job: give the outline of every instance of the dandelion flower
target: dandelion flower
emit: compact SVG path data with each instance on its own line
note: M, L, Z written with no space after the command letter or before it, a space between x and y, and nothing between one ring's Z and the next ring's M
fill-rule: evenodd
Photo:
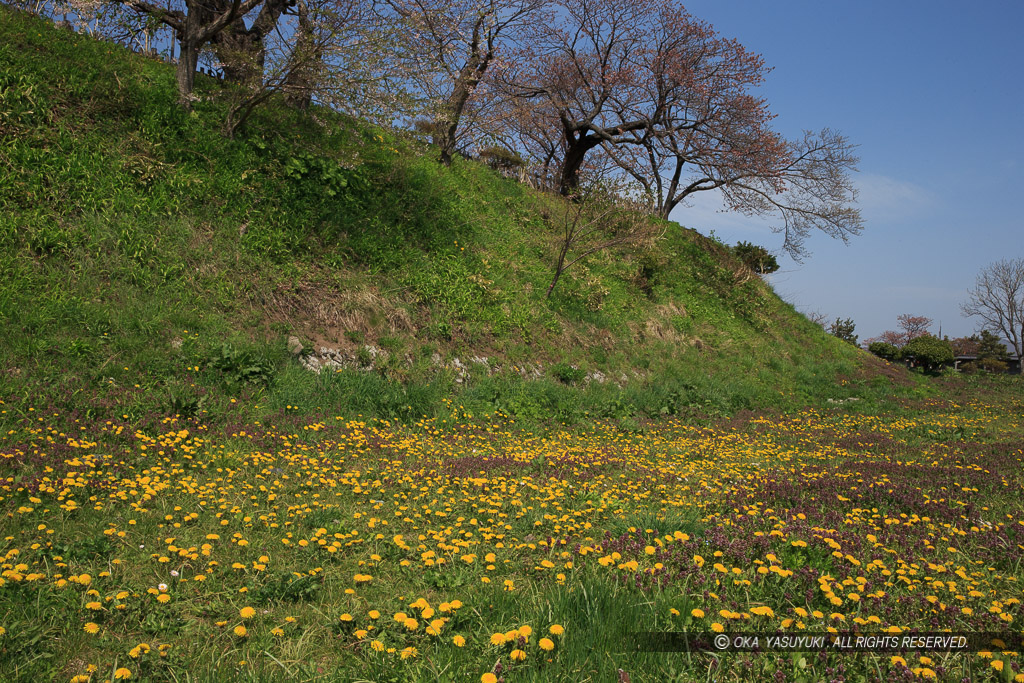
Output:
M466 639L461 635L457 635L453 637L453 642L455 646L460 647L464 647L466 643Z
M247 606L240 609L240 614L241 618L245 619L249 619L255 616L255 610L252 606Z
M238 625L233 630L234 634L238 637L245 637L247 634L247 628L243 625Z
M480 679L481 683L497 683L497 677L492 672L488 672L481 675Z
M93 634L98 633L100 629L99 625L93 622L89 622L84 625L83 629L86 633ZM0 635L2 635L1 631Z
M114 678L118 680L126 680L132 677L132 672L128 669L124 667L121 667L114 671Z
M549 627L549 633L558 636L564 634L564 628L559 624L554 624Z
M510 655L511 659L518 661L523 661L526 657L526 653L521 649L514 649Z
M541 638L539 641L539 646L542 650L549 651L554 648L554 643L551 639L547 638Z

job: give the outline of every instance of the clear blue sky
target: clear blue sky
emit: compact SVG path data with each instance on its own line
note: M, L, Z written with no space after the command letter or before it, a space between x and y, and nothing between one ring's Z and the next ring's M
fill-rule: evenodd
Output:
M827 126L839 130L858 146L860 172L855 175L866 229L846 246L819 233L806 242L812 255L801 264L780 257L781 270L769 279L778 293L801 310L854 319L861 340L896 327L896 317L903 312L931 317L949 337L971 334L977 325L958 311L979 270L997 259L1024 256L1024 141L1024 55L1020 34L1024 27L1024 1L1010 0L980 2L843 0L696 0L685 3L692 15L710 22L720 33L761 54L772 69L761 92L776 115L775 129L788 137ZM718 211L718 199L708 196L675 211L672 219L705 233L713 229L727 244L746 239L777 252L783 240L763 221Z

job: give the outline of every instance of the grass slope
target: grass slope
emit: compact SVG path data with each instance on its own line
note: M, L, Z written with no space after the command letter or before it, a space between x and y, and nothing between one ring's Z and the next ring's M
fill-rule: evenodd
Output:
M722 245L669 222L661 239L647 249L601 252L568 272L549 301L544 298L556 255L558 200L502 178L484 165L459 159L449 168L440 167L424 143L320 109L306 116L272 104L235 140L220 137L219 83L200 76L195 113L178 109L171 67L87 37L57 30L49 22L0 8L0 335L0 392L12 413L35 409L74 410L93 416L236 413L239 399L255 414L317 407L407 420L436 415L445 396L481 413L500 410L529 422L590 420L594 416L625 421L696 411L727 414L754 407L788 408L855 395L870 398L891 385L863 353L824 334L734 260ZM310 347L335 347L368 361L366 344L389 352L370 372L353 369L314 376L288 355L284 340L295 333ZM435 353L445 360L485 355L504 369L489 374L476 365L463 380L432 362ZM526 381L517 369L539 363L544 377ZM616 382L581 382L589 371L600 371Z

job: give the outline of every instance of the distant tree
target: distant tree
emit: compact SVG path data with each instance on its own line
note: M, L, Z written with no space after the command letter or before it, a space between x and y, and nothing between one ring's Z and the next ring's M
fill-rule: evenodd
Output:
M820 327L825 328L827 324L827 316L823 313L819 311L811 311L805 313L805 315L809 321Z
M753 271L760 274L769 274L778 271L779 265L774 255L767 251L764 247L747 242L742 241L737 243L733 249L733 253L745 264Z
M874 342L881 342L893 346L900 349L906 342L904 333L891 330L886 330L886 331L877 336L867 340L869 343Z
M928 334L928 330L932 323L932 319L922 316L915 316L908 314L901 314L897 319L906 343L914 339Z
M855 346L858 344L858 336L854 334L855 324L853 320L849 318L844 320L837 317L833 323L829 327L828 332L832 335Z
M982 330L978 344L976 364L980 368L992 372L1004 372L1010 360L1010 355L999 336L987 330Z
M887 330L880 335L866 340L870 342L880 341L901 348L915 338L925 335L932 322L931 318L903 314L897 317L899 323L900 331Z
M1001 334L1010 344L1014 353L1019 360L1024 356L1024 258L1001 260L991 264L980 272L977 277L975 287L969 291L969 299L960 306L964 316L980 318L984 328Z
M948 341L941 340L929 334L912 338L902 349L902 357L912 359L914 363L928 370L934 370L942 365L952 363L954 358L952 346Z
M955 356L976 356L978 352L978 348L980 340L976 334L969 337L960 337L949 340L954 351Z
M894 344L884 341L871 341L868 346L868 351L877 356L889 361L896 361L901 359L901 349Z

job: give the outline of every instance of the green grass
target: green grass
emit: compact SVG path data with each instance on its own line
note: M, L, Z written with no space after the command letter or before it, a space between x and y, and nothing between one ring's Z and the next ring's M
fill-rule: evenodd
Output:
M413 424L287 409L259 423L242 421L243 410L214 426L192 419L89 419L77 414L25 412L0 434L0 681L109 679L122 667L142 681L479 681L499 663L507 681L617 681L621 669L634 681L763 680L820 681L844 666L846 681L900 679L907 673L891 654L661 652L642 634L713 630L818 633L829 627L877 632L893 627L970 632L1020 630L1024 544L1020 378L938 378L941 393L926 400L893 400L881 411L811 409L796 415L760 415L705 426L667 418L631 434L606 424L538 433L501 417L473 416L442 398L443 416ZM1007 681L990 663L1017 661L1019 643L988 653L902 652L909 668L930 667L941 681ZM533 632L498 644L495 637L526 626Z
M232 141L217 133L224 110L217 82L199 77L200 101L190 115L177 108L172 68L92 38L55 30L48 22L2 8L0 28L0 280L0 394L13 410L51 409L100 415L197 413L215 421L235 412L233 398L272 413L290 406L405 419L436 415L439 397L449 397L479 413L501 410L531 424L586 423L596 416L634 422L670 415L724 415L751 408L795 408L853 395L873 400L893 388L866 365L865 354L822 333L749 273L718 243L671 222L650 248L601 252L566 272L550 300L544 298L556 254L558 200L502 178L482 164L461 159L444 169L424 142L320 109L304 115L272 102ZM310 347L338 347L370 362L363 344L388 349L391 360L374 363L374 373L351 369L331 377L308 374L286 351L286 338L294 333ZM478 367L463 378L430 362L434 352L446 359L486 356L503 369L491 376ZM233 369L217 361L226 343L251 364ZM512 367L539 363L541 379L524 380ZM614 380L604 384L582 381L583 373L597 371Z

